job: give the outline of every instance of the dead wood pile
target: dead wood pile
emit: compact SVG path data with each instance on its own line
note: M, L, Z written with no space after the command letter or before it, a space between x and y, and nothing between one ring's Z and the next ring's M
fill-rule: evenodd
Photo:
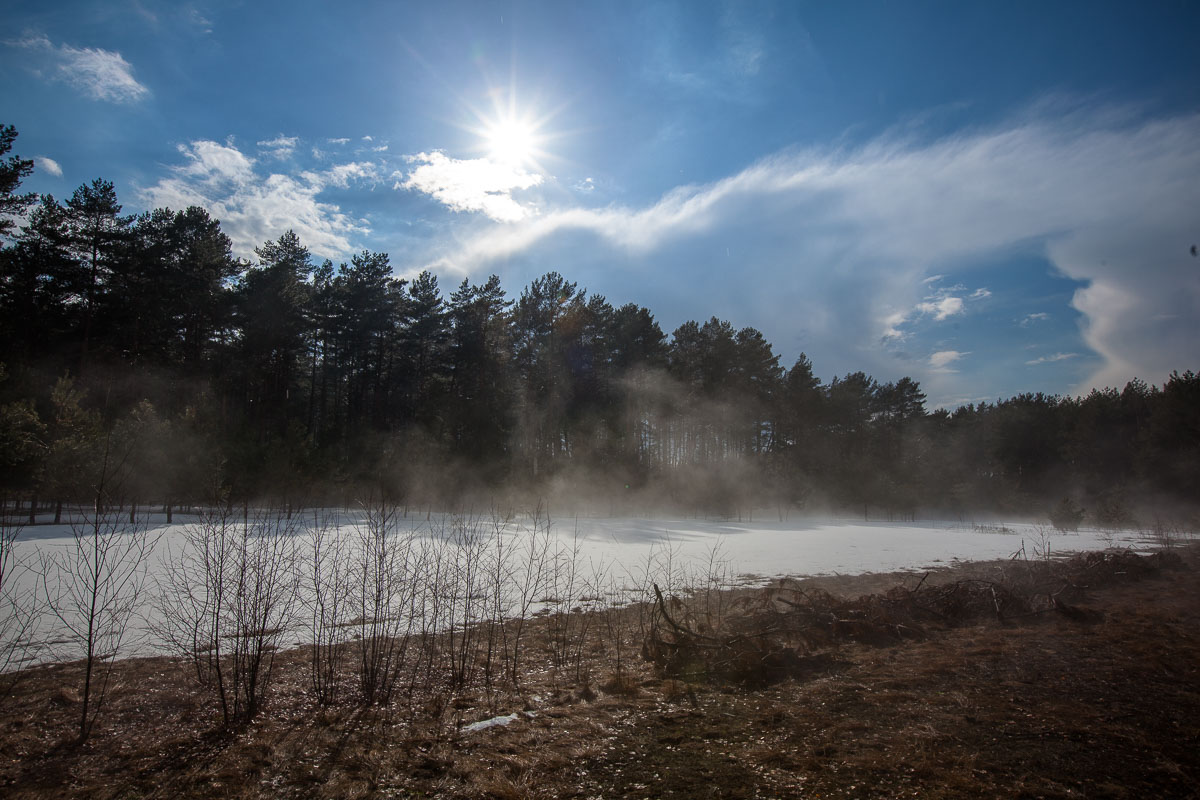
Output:
M643 644L643 655L667 677L753 685L764 685L825 670L836 662L832 654L839 644L851 642L881 646L926 636L930 631L990 619L1003 623L1054 611L1076 621L1095 621L1101 614L1075 606L1086 590L1119 581L1141 579L1163 570L1185 567L1177 553L1165 552L1144 556L1124 551L1085 553L1062 561L1013 559L989 579L972 578L937 584L928 581L928 573L912 589L899 584L886 592L846 600L819 589L805 589L785 581L760 590L739 593L722 604L713 602L712 592L665 597L657 585L653 622Z

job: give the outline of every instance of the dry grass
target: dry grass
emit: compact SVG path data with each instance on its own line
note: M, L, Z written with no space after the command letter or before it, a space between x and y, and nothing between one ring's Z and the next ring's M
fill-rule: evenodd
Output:
M304 652L285 653L265 714L236 732L224 732L208 697L192 686L186 665L169 659L140 659L119 663L112 703L87 746L71 743L79 699L71 692L79 665L35 668L0 713L0 794L8 798L441 797L457 798L646 797L1195 797L1200 773L1200 586L1193 571L1163 571L1132 582L1098 574L1071 603L1089 613L1075 618L1058 612L1003 620L983 618L884 646L842 640L828 645L826 669L756 689L662 678L641 660L625 658L618 680L609 652L591 652L582 671L554 669L548 632L535 623L521 692L474 692L445 700L432 715L422 698L409 698L388 708L319 707L308 694ZM871 576L796 583L797 588L852 600L916 578ZM926 586L996 574L975 564L928 577ZM464 723L524 711L511 725L465 733ZM1191 550L1183 558L1195 570L1200 557Z

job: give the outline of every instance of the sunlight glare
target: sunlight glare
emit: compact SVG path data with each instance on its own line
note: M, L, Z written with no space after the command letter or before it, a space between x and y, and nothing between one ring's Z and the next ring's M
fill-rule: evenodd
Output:
M524 121L513 119L497 121L486 130L485 137L490 157L498 162L510 164L521 164L531 160L537 148L537 137L533 127Z

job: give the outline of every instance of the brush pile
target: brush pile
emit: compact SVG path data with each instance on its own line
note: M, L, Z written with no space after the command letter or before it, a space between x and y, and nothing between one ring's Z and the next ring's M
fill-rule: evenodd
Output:
M1101 613L1076 606L1086 589L1126 580L1136 580L1157 574L1160 570L1186 568L1177 553L1165 552L1144 556L1122 551L1085 553L1066 560L1013 560L997 569L994 577L965 579L944 583L927 582L928 573L911 589L899 584L883 593L869 594L853 599L840 598L819 589L806 589L789 580L714 603L712 591L667 599L656 584L654 618L641 652L665 677L760 686L824 671L837 663L832 654L840 643L882 646L925 637L934 630L989 620L1004 623L1052 612L1083 623L1102 619Z

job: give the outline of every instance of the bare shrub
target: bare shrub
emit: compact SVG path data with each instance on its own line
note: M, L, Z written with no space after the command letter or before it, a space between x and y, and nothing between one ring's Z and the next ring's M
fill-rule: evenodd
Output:
M21 586L19 576L27 571L27 566L18 559L15 544L23 526L18 522L12 521L0 503L0 706L10 696L22 677L19 667L29 656L37 618L37 592L29 585Z
M346 634L352 587L350 550L346 538L340 535L339 517L314 512L306 561L304 565L304 604L307 608L311 646L310 671L310 687L318 702L326 706L337 701L341 674L347 655Z
M298 591L296 578L298 517L291 519L274 512L244 510L240 520L227 502L202 514L200 522L185 528L183 550L170 558L160 590L160 603L163 619L160 634L176 651L191 660L198 681L215 693L226 725L249 720L259 712L271 682L275 656L281 637L292 623Z
M559 668L566 667L570 662L576 641L583 635L579 629L588 623L577 610L576 602L581 588L580 561L580 543L577 528L569 545L557 540L554 541L547 576L546 589L548 596L543 599L548 608L552 608L549 618L550 651L553 664Z
M517 530L518 546L504 551L504 557L511 555L514 562L510 570L501 560L501 553L497 553L496 572L511 577L510 593L513 619L511 626L503 626L503 656L509 679L514 687L519 685L522 641L527 621L546 588L552 541L552 532L548 516L542 525L542 510L540 504L534 513L531 527ZM503 535L499 519L494 518L494 527L499 551Z
M102 512L89 511L71 525L71 542L58 551L42 553L39 578L46 605L72 646L71 654L82 656L84 669L78 739L80 743L87 740L104 709L115 659L126 644L131 624L139 608L147 576L146 563L154 544L144 525L122 523L122 508L113 506ZM105 508L107 496L102 485L97 497L96 508Z
M441 585L432 588L441 595L449 674L450 688L460 689L468 685L473 678L480 646L480 624L483 620L489 596L485 583L488 577L485 558L490 544L478 519L456 516L448 522L444 521L435 538L446 541L450 549L442 551L450 556L439 572L442 578Z
M424 610L418 591L418 578L428 563L428 553L418 545L417 538L411 530L401 531L399 526L400 512L394 505L364 505L362 520L355 526L354 574L351 585L352 601L358 615L352 624L359 632L358 675L361 701L366 704L386 703L391 700L417 619L423 616Z

